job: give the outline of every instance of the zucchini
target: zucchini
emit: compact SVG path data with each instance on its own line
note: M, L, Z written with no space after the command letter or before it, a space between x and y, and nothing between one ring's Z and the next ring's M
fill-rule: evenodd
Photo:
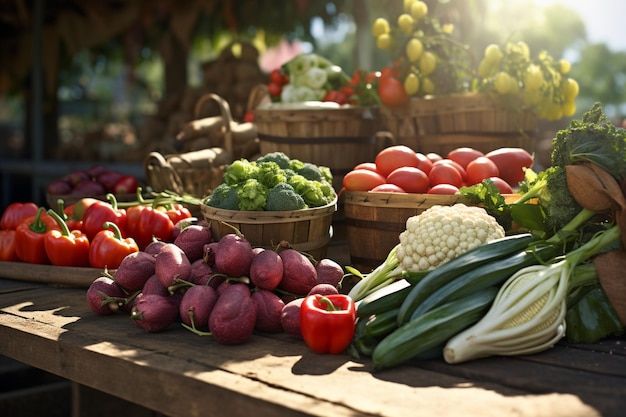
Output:
M479 321L488 310L498 291L498 287L493 286L473 293L467 296L442 305L403 325L381 340L373 350L372 359L375 371L399 365L409 360L419 358L423 355L432 353L432 349L442 346L452 337Z
M367 322L364 330L366 335L377 338L385 337L397 328L397 315L399 308L390 310L371 316Z
M391 310L400 306L412 288L407 280L401 279L377 290L367 296L361 300L357 302L357 316L365 318Z
M468 251L432 270L412 288L401 305L398 315L398 325L400 326L408 322L415 308L439 288L467 272L481 265L488 264L498 259L508 257L525 249L536 239L529 233L520 233L491 241Z
M411 321L424 314L428 311L447 302L463 297L487 287L494 286L499 286L520 269L528 266L546 262L563 253L563 248L559 245L542 245L533 248L529 248L514 255L485 264L467 272L437 289L414 309L410 316Z

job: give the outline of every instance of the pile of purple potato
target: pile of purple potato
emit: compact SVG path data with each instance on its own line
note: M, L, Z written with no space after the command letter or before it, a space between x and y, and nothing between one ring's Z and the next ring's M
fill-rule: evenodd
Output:
M326 294L338 293L344 273L343 268L330 258L316 260L290 247L287 242L281 242L274 250L255 247L237 230L214 241L209 225L203 221L182 225L172 243L154 241L143 250L127 256L115 271L106 271L90 285L87 291L87 301L91 309L98 315L128 314L135 324L149 333L161 332L177 324L198 335L210 335L217 343L232 345L245 343L254 332L276 333L284 332L295 338L301 338L299 321L300 305L305 296L315 293Z

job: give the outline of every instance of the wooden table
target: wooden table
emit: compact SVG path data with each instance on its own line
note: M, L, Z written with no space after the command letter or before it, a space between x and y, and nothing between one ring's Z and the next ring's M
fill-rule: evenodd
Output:
M147 334L124 315L102 317L94 315L85 302L85 288L60 288L34 283L0 279L0 354L167 415L185 417L220 415L225 416L438 416L542 416L557 417L622 416L626 407L626 339L618 338L589 346L574 346L563 343L546 352L528 357L483 359L460 365L448 365L440 360L418 362L374 374L369 360L357 360L345 355L316 355L301 342L284 335L255 335L243 346L220 346L208 337L197 336L176 325L160 334Z

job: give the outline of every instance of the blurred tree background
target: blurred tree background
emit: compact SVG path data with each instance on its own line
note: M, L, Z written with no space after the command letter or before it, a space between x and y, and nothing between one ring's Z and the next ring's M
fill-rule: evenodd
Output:
M258 51L261 77L299 51L313 51L325 56L349 73L358 68L376 70L388 64L388 58L375 47L370 28L374 18L395 16L402 7L402 0L91 0L4 0L0 5L0 157L30 158L33 152L31 128L36 57L42 58L44 158L61 159L140 160L150 146L169 138L190 114L194 99L211 87L206 78L217 76L217 84L227 85L232 70L215 64L234 41L249 43ZM430 11L455 27L456 36L470 47L475 56L480 57L488 43L503 43L509 39L526 41L534 55L545 48L555 59L574 56L571 74L580 84L576 118L596 101L602 102L608 114L616 120L624 118L626 51L611 51L605 44L589 44L583 18L565 5L540 6L535 1L451 0L426 0ZM38 34L37 15L41 18L40 51L34 51ZM232 111L241 117L240 103ZM98 150L85 152L95 144Z

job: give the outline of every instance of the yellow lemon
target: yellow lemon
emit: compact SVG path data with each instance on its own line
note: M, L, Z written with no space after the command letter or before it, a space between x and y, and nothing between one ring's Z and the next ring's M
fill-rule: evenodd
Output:
M436 63L437 59L435 54L429 51L425 51L422 55L419 61L419 68L422 75L426 76L434 72L436 68Z
M409 73L405 79L404 84L404 88L406 93L410 96L417 94L418 91L420 86L419 79L416 74L412 73Z
M540 67L534 64L530 64L526 70L524 76L524 85L526 89L533 90L539 90L544 82L544 77Z
M406 49L406 54L410 62L416 62L421 56L423 52L423 44L419 39L413 38L407 42Z
M417 1L413 1L408 10L413 18L417 20L419 20L425 17L428 13L428 7L426 3L422 1L418 0Z
M507 72L501 71L495 75L494 79L494 83L493 83L495 91L500 94L506 94L511 92L512 83L511 82L511 77Z
M565 101L561 106L561 111L563 116L566 117L570 117L574 115L576 111L576 105L574 100L570 100L572 101Z
M417 1L418 0L404 0L403 3L403 10L410 13L411 9L413 3Z
M489 44L485 49L484 54L484 58L488 63L496 65L502 60L503 54L500 47L496 44Z
M377 37L383 34L389 33L390 29L390 28L389 24L387 20L383 18L377 18L374 22L372 26L372 32L373 36Z
M427 95L429 94L433 94L435 91L435 85L431 79L427 77L426 77L422 79L422 92Z
M443 25L442 26L442 32L447 34L449 35L453 33L454 31L454 26L452 23L448 23Z
M407 34L411 34L413 30L414 20L412 16L406 13L402 13L398 18L397 24L401 31L402 31Z
M480 61L478 68L478 73L479 77L483 78L487 78L492 76L495 75L495 74L497 70L497 66L492 64L492 63L485 59L484 59Z
M376 44L379 49L384 50L389 49L390 45L391 47L392 40L391 36L387 33L383 33L376 38Z
M562 60L559 60L559 70L561 74L568 74L571 68L571 63L568 61L564 59L560 59Z
M564 97L565 101L572 101L578 96L579 90L579 86L577 81L571 78L566 78L561 86L561 90Z

